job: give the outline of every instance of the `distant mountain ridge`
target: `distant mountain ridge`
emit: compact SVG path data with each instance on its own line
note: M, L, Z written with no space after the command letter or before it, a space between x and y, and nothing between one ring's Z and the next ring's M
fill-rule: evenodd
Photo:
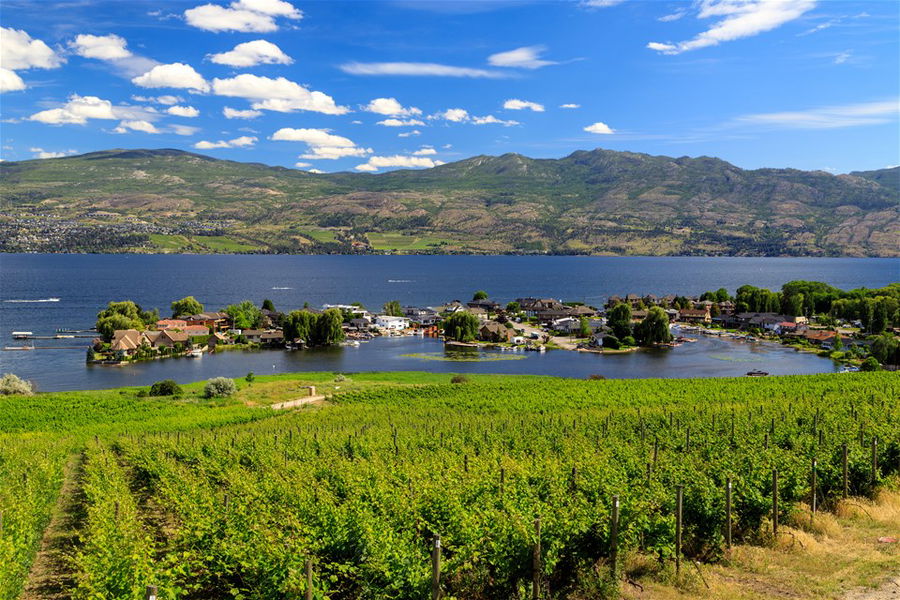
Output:
M578 151L559 159L535 159L517 154L473 157L424 170L404 170L378 174L343 173L318 174L255 163L241 163L173 149L117 149L61 158L0 163L0 190L5 202L0 218L0 249L7 251L376 252L430 252L703 255L897 256L900 237L900 167L840 175L791 169L744 170L715 157L670 157L606 150Z

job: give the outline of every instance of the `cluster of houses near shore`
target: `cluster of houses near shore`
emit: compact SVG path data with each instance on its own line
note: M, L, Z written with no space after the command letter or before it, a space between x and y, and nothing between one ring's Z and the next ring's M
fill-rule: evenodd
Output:
M568 303L552 298L522 297L507 305L485 298L465 302L454 300L439 306L403 306L399 314L375 314L358 305L326 304L320 310L309 308L303 309L315 313L337 308L344 316L343 328L345 338L352 341L387 335L425 335L437 337L441 335L440 324L443 319L459 311L467 311L479 319L477 339L482 342L532 346L545 342L553 335L583 337L586 327L591 333L586 346L601 346L608 331L605 318L606 310L620 303L631 305L633 322L642 322L651 306L662 306L671 323L793 336L827 348L834 344L837 332L811 328L807 317L768 313L737 313L732 301L717 302L681 297L679 309L675 307L676 296L629 295L609 297L602 310L579 303ZM206 312L178 318L162 319L145 331L133 329L116 330L109 342L95 338L88 359L93 362L117 362L143 358L174 356L196 356L205 351L214 352L222 346L245 344L261 347L295 349L304 347L304 340L285 338L282 326L285 313L263 309L260 328L237 330L228 314L221 312Z

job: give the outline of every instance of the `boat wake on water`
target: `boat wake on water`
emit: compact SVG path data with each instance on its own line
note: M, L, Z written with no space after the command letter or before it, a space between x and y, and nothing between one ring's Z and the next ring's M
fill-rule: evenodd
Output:
M291 290L294 288L290 287L273 287L270 289L275 290Z
M59 302L61 298L45 298L43 299L11 299L3 300L4 303L38 303Z

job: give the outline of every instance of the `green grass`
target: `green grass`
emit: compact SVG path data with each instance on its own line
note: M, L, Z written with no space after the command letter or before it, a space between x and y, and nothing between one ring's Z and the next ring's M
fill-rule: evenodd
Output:
M434 249L442 243L452 244L452 240L430 235L412 235L396 232L369 232L367 236L372 247L377 250L394 250L401 251L424 250Z
M227 236L196 236L193 238L196 243L209 248L212 250L222 252L247 252L257 250L257 247L234 239Z
M149 234L150 241L157 247L163 250L178 252L191 248L192 244L185 236L181 235L153 234Z
M337 241L334 230L326 229L303 229L299 231L300 235L317 242L324 243L332 243Z

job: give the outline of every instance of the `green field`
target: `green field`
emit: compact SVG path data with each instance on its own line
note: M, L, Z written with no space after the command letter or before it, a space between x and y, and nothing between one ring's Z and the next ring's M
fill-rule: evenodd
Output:
M190 237L182 235L150 234L150 240L155 247L168 252L202 252L206 251L231 253L250 252L258 249L258 247L247 244L227 236L194 236Z
M671 572L676 554L676 486L684 487L683 559L715 563L722 558L726 528L725 480L735 485L730 525L736 542L766 546L773 512L772 470L779 472L778 519L787 524L812 497L810 461L818 459L815 494L821 508L835 505L843 490L842 443L848 446L847 485L852 496L871 496L900 471L896 374L865 373L750 379L581 381L529 376L470 375L453 384L449 374L397 373L340 375L300 373L237 381L238 392L228 399L204 399L201 383L190 384L179 398L147 398L145 388L0 397L0 507L5 519L0 541L0 598L14 598L28 578L28 570L61 487L79 514L63 567L74 598L142 598L147 584L159 586L159 598L300 598L306 593L306 560L311 560L316 598L420 599L429 597L432 583L431 547L434 534L442 539L441 588L445 598L509 599L526 597L536 579L543 598L614 598L618 585L609 573L624 568L626 557L643 556ZM291 411L272 411L268 404L305 397L309 383L325 398ZM900 568L900 553L886 553L872 563L882 570ZM611 547L611 502L620 501L616 553ZM825 597L824 582L802 582L811 597ZM541 517L540 550L534 519Z
M256 246L250 245L226 236L194 236L193 241L216 252L250 252L258 249Z
M371 232L366 234L370 244L375 250L413 251L418 250L427 250L439 248L441 243L452 244L452 240L435 236L427 235L410 235L397 232Z

